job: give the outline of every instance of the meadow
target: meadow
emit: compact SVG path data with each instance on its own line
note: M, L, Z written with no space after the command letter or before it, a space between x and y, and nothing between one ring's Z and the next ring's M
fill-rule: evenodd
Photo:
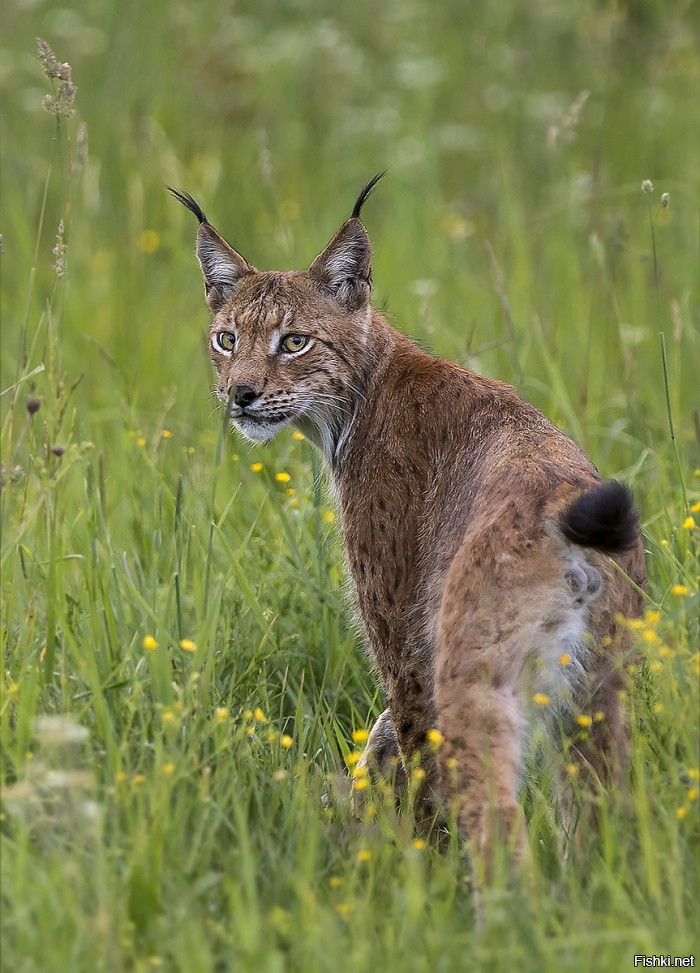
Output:
M338 5L327 0L178 2L6 0L0 45L2 221L1 317L2 575L1 768L2 969L8 971L394 971L628 969L635 955L699 953L699 715L700 355L699 152L700 55L690 2L408 1ZM466 849L455 833L438 852L414 832L409 802L399 815L379 792L359 820L348 811L348 775L383 702L349 600L336 514L314 448L289 432L265 447L249 446L223 425L206 348L208 319L194 249L195 222L164 190L169 184L191 192L224 235L260 269L306 267L349 213L360 186L387 166L388 173L362 214L374 245L374 301L395 325L433 352L510 383L583 446L603 474L631 485L640 511L649 573L647 608L628 661L632 756L623 785L582 799L578 847L563 840L551 781L567 754L538 753L523 790L534 869L526 882L500 862L477 926ZM58 59L37 55L36 36L45 38ZM594 802L600 833L583 825Z

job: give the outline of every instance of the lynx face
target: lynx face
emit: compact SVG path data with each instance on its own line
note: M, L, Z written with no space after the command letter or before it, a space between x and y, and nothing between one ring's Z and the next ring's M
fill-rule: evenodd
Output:
M293 422L322 447L325 454L332 456L344 431L352 417L352 405L347 391L358 383L357 368L350 363L360 361L369 321L368 304L351 311L324 285L308 273L250 273L243 277L213 316L210 334L210 354L218 376L217 396L227 404L233 425L249 439L267 441L286 425Z
M380 177L377 176L361 192L350 219L346 221L306 272L259 272L221 237L192 198L172 190L174 195L198 217L197 256L204 276L206 301L213 314L210 335L210 354L218 376L217 397L226 402L233 425L255 442L268 440L287 424L294 423L320 448L331 463L351 428L366 379L372 365L367 349L370 327L371 245L359 217L361 207Z

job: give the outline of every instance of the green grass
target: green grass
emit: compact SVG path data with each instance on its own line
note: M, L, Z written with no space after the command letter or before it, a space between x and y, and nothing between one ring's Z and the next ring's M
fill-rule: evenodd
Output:
M77 0L70 8L9 2L0 52L3 205L2 348L2 967L8 971L297 970L624 969L636 953L698 953L698 530L687 521L700 496L697 409L699 355L697 104L700 64L688 3L499 2L255 3L195 5ZM190 218L163 190L168 183L192 192L221 231L259 268L306 266L347 215L362 182L387 165L391 170L364 213L375 248L375 301L396 325L434 351L511 382L585 447L603 474L629 482L639 502L648 555L650 616L640 635L629 696L634 743L628 782L597 798L601 834L580 828L581 848L564 861L550 779L565 756L539 755L523 795L535 865L529 882L510 877L504 861L484 896L482 928L477 932L465 849L454 835L444 853L414 846L410 808L398 817L377 798L373 817L357 822L342 799L326 811L322 795L339 790L354 730L368 726L384 705L349 605L337 525L312 447L285 434L267 448L251 448L220 427L204 340L207 324ZM77 83L76 116L59 123L40 108L49 84L33 54L35 35L46 37ZM59 219L66 223L68 276L57 280L52 251ZM87 123L90 151L82 171L74 171L80 122ZM568 111L583 90L590 93L576 118Z

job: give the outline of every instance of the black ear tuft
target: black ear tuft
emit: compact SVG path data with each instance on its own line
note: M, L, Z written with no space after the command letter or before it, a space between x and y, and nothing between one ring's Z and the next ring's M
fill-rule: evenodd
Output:
M362 207L372 192L379 180L385 175L387 170L385 170L373 177L367 185L362 190L358 197L350 217L359 219Z
M638 521L631 492L627 487L614 480L600 484L580 496L563 515L561 525L562 532L569 541L582 546L595 548L608 553L622 552L634 546L638 537Z
M180 202L197 217L200 224L208 224L208 221L203 211L190 194L183 193L171 187L167 187L168 191Z

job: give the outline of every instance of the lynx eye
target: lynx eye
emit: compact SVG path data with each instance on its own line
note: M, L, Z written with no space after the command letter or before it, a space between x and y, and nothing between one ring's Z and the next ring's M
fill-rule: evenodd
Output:
M212 337L212 345L214 349L226 355L230 355L235 350L236 337L234 333L228 332L217 332Z
M281 342L281 350L292 354L300 351L308 346L310 340L308 336L296 335L291 334L284 337Z

